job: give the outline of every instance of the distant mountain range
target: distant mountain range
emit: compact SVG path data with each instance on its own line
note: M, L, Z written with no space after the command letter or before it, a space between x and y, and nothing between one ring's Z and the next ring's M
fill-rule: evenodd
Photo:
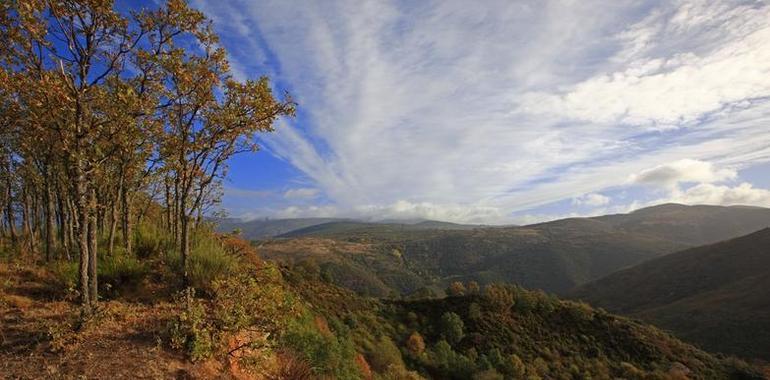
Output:
M498 227L471 226L437 222L405 224L359 222L351 220L311 221L311 225L274 235L282 239L261 242L260 251L265 257L291 264L311 260L338 283L358 291L378 295L386 295L392 292L408 294L418 291L439 292L451 281L509 282L563 294L578 286L650 259L692 247L739 236L770 226L770 209L750 207L692 206L665 204L635 211L631 213L588 218L572 218L526 226ZM290 225L283 225L282 230L288 229Z
M764 229L749 235L718 243L690 249L664 256L618 272L583 286L572 293L572 297L581 299L610 311L637 317L674 332L681 338L696 343L709 350L750 357L760 357L770 360L770 229Z

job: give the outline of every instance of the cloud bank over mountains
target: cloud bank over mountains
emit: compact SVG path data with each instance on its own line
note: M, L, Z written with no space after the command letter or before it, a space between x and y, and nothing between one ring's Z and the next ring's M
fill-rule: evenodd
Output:
M294 187L291 177L274 207L247 212L277 216L380 216L384 218L427 218L461 222L503 223L622 210L662 201L723 204L741 203L770 206L769 192L741 175L746 168L770 166L770 5L757 1L572 1L485 1L469 7L466 1L327 1L321 2L265 1L196 1L192 4L211 15L231 54L235 73L243 78L267 73L298 100L301 115L296 119L283 121L277 133L264 139L269 151L303 172L305 184Z

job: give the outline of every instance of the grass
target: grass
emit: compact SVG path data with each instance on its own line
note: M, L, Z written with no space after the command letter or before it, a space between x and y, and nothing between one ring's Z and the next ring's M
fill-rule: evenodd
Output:
M207 292L211 290L211 284L216 280L230 274L236 269L238 262L238 258L228 252L221 243L211 232L206 231L196 232L191 234L194 238L191 245L191 249L189 261L189 268L190 282L193 287L203 290ZM179 273L183 272L181 255L178 250L167 250L165 258L172 268Z

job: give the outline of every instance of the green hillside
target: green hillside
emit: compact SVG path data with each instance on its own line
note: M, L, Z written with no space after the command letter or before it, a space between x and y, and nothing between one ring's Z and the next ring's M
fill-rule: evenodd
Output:
M368 294L386 295L392 292L409 294L422 288L427 294L443 288L453 281L476 281L482 284L501 281L563 294L577 286L653 258L724 237L735 237L770 225L770 210L762 208L672 205L668 204L643 209L627 214L587 218L572 218L526 226L449 229L417 228L413 225L385 224L339 221L315 225L283 234L288 240L273 241L263 246L266 257L284 262L294 262L311 258L311 250L291 250L293 238L317 238L319 247L327 245L329 240L366 244L367 255L360 255L347 251L339 244L327 254L313 258L323 271L330 273L337 283ZM724 223L724 230L719 230L720 223Z
M740 361L718 358L684 343L653 327L594 309L584 304L561 300L541 292L528 291L518 287L495 285L474 293L455 297L409 301L380 301L361 297L325 282L291 273L285 273L292 288L310 301L311 308L351 341L362 352L373 370L388 372L388 368L404 366L415 373L402 372L391 379L418 379L422 377L436 379L665 379L681 378L698 379L759 379L763 376Z
M615 312L641 318L673 332L685 340L694 342L710 350L751 357L770 359L770 264L770 228L746 236L715 244L691 249L665 256L616 273L583 286L574 292L573 296Z

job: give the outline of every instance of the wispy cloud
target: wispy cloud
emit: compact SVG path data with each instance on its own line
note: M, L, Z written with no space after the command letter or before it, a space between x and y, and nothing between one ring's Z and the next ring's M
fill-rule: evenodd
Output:
M606 207L612 201L586 195L657 180L679 182L704 166L715 165L724 171L711 181L696 176L690 181L709 185L737 174L740 169L770 160L770 8L764 2L724 1L631 2L491 1L475 4L464 1L418 2L328 1L317 3L282 1L247 1L219 2L200 0L192 2L213 17L240 75L259 74L267 70L298 99L302 117L282 124L279 132L265 140L271 151L305 173L329 204L289 206L282 215L316 214L414 216L453 220L506 220L514 213L567 199L563 214L570 214L569 207ZM701 163L689 168L669 165L673 163Z

